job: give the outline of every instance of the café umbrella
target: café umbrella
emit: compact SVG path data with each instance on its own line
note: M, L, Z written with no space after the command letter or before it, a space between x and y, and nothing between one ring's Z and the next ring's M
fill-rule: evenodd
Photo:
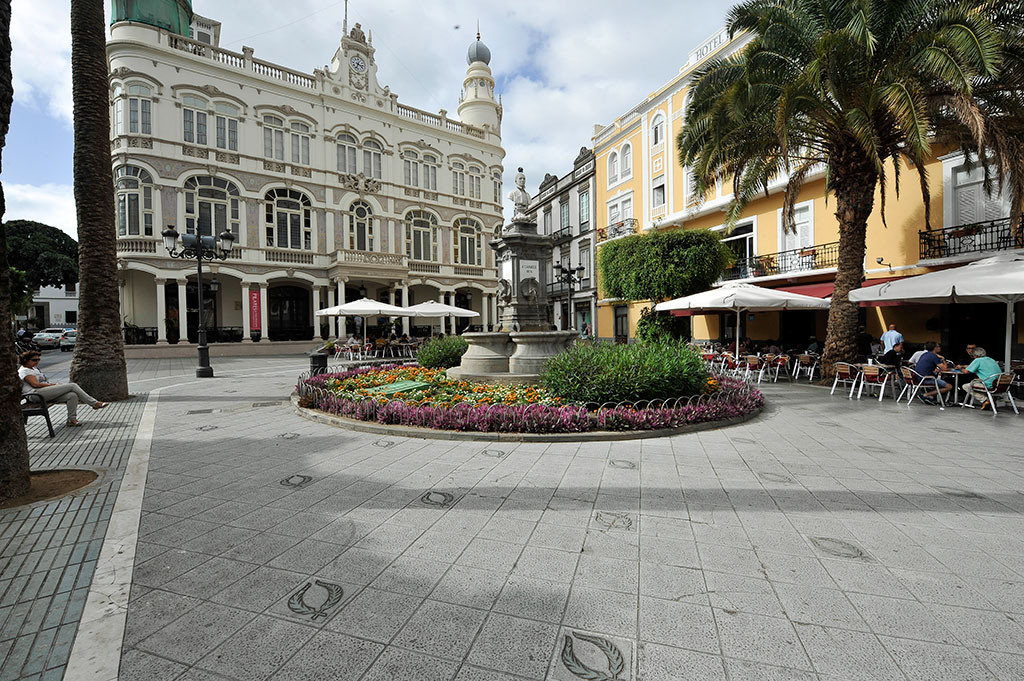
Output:
M729 283L720 287L699 293L659 303L655 307L655 311L686 311L699 314L714 312L736 311L736 346L738 351L739 343L739 329L741 315L746 312L827 309L831 306L829 300L743 283Z
M318 310L315 316L357 316L363 318L363 345L366 341L367 317L376 316L399 317L413 317L417 314L409 309L366 298Z
M852 291L849 295L850 301L865 302L944 303L981 303L1000 302L1006 304L1005 339L1005 371L1010 372L1012 333L1014 305L1024 299L1024 255L1015 253L1006 253L975 261L963 266L900 279Z
M465 318L476 317L480 315L475 311L445 304L435 301L429 301L411 306L407 310L415 311L417 317L438 317L445 318L450 317Z

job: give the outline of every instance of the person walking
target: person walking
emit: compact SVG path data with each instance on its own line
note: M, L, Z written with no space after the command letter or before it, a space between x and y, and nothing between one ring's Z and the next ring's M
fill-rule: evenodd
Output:
M88 394L76 383L59 384L46 382L46 378L37 367L41 357L41 353L34 351L23 352L19 357L20 367L18 373L22 383L22 394L38 394L49 403L63 402L67 404L68 416L66 426L77 427L82 425L77 418L77 409L79 401L83 401L91 406L95 410L105 408L109 404L97 400Z
M890 323L886 332L882 334L881 338L883 345L883 354L888 353L897 343L901 343L905 340L901 333L896 330L896 326L894 323Z

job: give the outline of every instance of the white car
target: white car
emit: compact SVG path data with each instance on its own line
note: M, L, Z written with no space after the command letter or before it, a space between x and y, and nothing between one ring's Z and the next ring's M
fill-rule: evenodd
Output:
M61 339L69 329L61 328L47 328L38 333L34 334L32 340L42 348L54 348L59 347Z
M63 352L73 351L76 345L78 332L75 330L70 330L65 332L59 342L60 350Z

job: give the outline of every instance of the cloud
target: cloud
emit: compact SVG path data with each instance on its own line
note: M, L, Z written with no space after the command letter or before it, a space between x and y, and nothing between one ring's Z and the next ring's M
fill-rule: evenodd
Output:
M72 121L70 16L67 0L14 0L12 4L11 30L13 79L16 101L46 114L62 124L70 125Z
M4 221L19 219L36 221L59 228L77 240L77 219L72 185L45 184L41 185L14 184L4 183L3 188L6 205L6 212L3 217Z

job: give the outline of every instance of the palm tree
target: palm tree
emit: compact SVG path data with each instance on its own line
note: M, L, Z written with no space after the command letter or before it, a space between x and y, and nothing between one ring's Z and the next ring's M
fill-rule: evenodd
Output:
M11 306L11 282L5 231L1 220L6 209L2 185L0 183L0 432L5 433L0 439L0 502L28 491L30 482L27 442L19 405L21 392L14 356L10 349L13 345L13 336ZM11 1L0 1L0 152L5 143L9 126L13 97L10 30L11 14Z
M128 391L120 313L114 212L111 194L113 185L109 141L108 73L102 0L71 0L72 65L74 116L74 191L78 224L80 289L79 306L79 335L71 366L71 378L96 398L107 401L127 398Z
M735 56L711 62L695 75L685 126L676 139L682 164L692 166L699 196L721 179L734 183L734 199L727 210L727 225L734 225L749 202L767 192L770 182L786 180L783 212L787 229L793 229L794 204L807 175L824 168L826 191L834 197L840 237L838 263L823 359L827 375L836 362L853 360L859 308L847 296L862 283L867 220L873 209L878 188L884 223L887 173L892 174L898 196L901 164L917 170L928 224L931 216L925 163L934 156L933 149L961 148L969 158L985 160L986 185L990 191L997 180L1010 193L1014 226L1019 224L1024 188L1024 98L1024 2L1016 0L748 0L731 10L727 25L732 36L748 31L752 40Z

